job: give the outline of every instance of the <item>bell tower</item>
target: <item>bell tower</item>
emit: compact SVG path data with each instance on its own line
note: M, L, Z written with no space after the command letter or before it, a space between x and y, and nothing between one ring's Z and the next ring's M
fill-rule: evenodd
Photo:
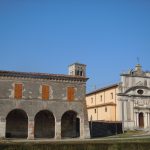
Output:
M69 66L69 75L75 76L86 77L86 65L85 64L75 63L70 65Z

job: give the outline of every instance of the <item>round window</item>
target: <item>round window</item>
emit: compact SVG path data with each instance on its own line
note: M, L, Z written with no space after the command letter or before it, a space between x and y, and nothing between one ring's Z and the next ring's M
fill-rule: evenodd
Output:
M137 93L141 95L145 92L144 91L140 89L136 91L138 92Z

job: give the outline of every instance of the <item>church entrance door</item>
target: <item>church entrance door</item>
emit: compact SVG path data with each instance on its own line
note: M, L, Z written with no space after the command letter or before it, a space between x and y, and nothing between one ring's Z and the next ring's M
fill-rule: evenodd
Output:
M139 114L139 126L140 128L144 128L144 116L142 112L140 113Z

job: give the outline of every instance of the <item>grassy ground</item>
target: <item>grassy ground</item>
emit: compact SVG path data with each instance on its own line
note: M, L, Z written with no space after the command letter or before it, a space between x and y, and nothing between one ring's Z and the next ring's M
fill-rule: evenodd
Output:
M0 143L0 150L150 150L150 138L148 139L138 139L134 140L124 139L125 140L111 139L107 140L103 139L82 140L74 140L70 141L66 140L60 141L48 141L44 140L44 141L39 140L31 141L19 141L21 142L15 141L7 141Z
M135 131L128 130L130 131L127 131L122 134L118 135L120 137L125 137L136 136L147 135L148 133L149 132L138 130L133 130Z
M147 133L138 131L129 131L125 133L120 135L102 138L90 139L80 140L82 139L66 139L62 140L44 139L31 140L19 139L4 139L0 140L0 150L150 150L150 135L147 135Z
M64 142L64 144L81 143L118 143L122 142L126 143L131 142L135 143L138 142L147 142L145 143L149 142L150 144L150 134L148 132L142 131L127 131L127 132L113 136L107 137L98 138L88 139L63 139L59 140L51 139L37 139L33 140L19 139L0 139L0 144L1 144L5 143L4 144L27 143L52 143L63 144Z
M143 136L137 136L137 133L136 136L132 136L135 134L128 133L126 134L125 132L125 134L117 136L114 136L102 138L86 139L69 139L61 140L45 139L28 140L22 139L15 139L11 140L13 139L0 140L0 144L9 144L26 143L32 143L37 144L35 143L41 144L45 143L46 145L46 143L53 144L83 144L83 143L85 144L96 143L94 144L99 143L107 143L111 144L116 143L140 143L138 142L146 143L150 143L150 137L149 135L145 136L141 135Z

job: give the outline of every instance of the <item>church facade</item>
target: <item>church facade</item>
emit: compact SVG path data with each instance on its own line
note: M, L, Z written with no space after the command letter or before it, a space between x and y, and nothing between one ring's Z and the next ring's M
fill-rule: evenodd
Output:
M121 82L119 86L119 91L118 96L122 106L122 121L123 129L126 130L135 130L133 129L142 130L149 130L150 128L150 72L144 72L140 64L136 65L135 69L129 71L129 72L121 74Z
M90 138L89 128L87 114L85 99L86 87L86 65L76 63L69 66L69 75L50 74L40 73L15 72L13 71L0 71L0 138L25 138L29 139L42 138L51 138L55 139L68 138Z

